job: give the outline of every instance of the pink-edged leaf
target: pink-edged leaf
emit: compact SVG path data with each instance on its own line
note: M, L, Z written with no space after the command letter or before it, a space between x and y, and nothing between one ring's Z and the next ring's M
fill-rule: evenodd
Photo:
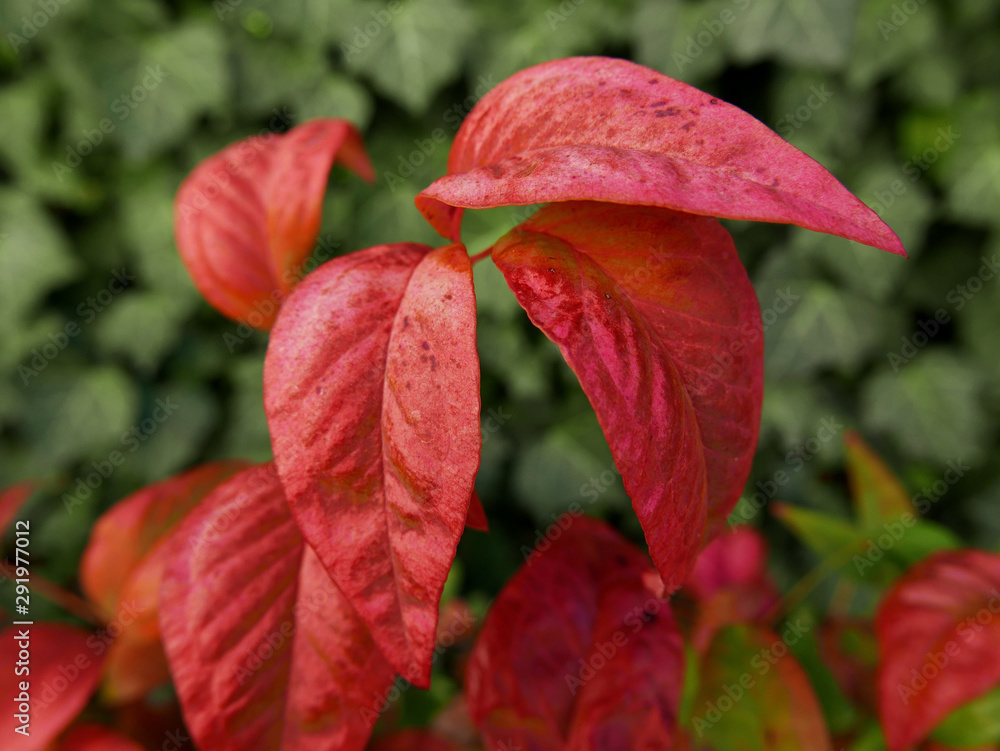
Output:
M32 481L24 481L7 487L0 492L0 535L4 534L13 522L24 503L38 489L36 483Z
M335 160L370 182L375 178L358 130L349 122L338 119L315 119L302 124L285 133L254 136L231 145L199 164L182 184L175 201L175 235L181 257L196 286L210 304L225 315L263 330L270 329L282 300L300 279L303 263L313 251L321 223L322 205L329 173Z
M519 748L529 751L629 751L642 748L669 748L674 734L684 669L681 637L667 603L655 597L644 584L643 574L649 567L649 559L605 523L586 517L561 517L561 536L523 567L501 591L488 614L468 665L466 690L470 714L483 733L487 748Z
M688 213L737 219L789 223L840 236L905 256L900 240L876 215L820 165L749 114L688 85L626 60L578 56L529 67L500 83L478 102L461 126L449 154L448 175L436 181L416 198L418 207L443 236L458 240L462 209L583 200L664 207Z
M694 702L689 728L690 748L694 751L730 751L734 749L752 749L763 751L829 751L833 748L821 708L806 674L781 638L764 628L744 624L729 626L719 631L701 662L698 694Z
M96 688L101 668L99 653L93 646L91 633L75 627L49 623L39 623L31 626L12 625L0 634L0 664L5 666L0 675L0 696L4 710L0 715L0 735L4 748L13 751L34 751L43 749L63 731L84 708ZM24 724L21 690L31 699L28 703L28 735L16 730ZM30 672L17 675L18 664ZM22 636L23 632L29 633L26 641ZM27 652L27 659L22 653L23 647Z
M473 491L471 498L466 521L466 526L472 529L483 532L488 532L489 528L488 519L485 510L477 493Z
M290 504L305 537L366 624L389 661L410 681L425 688L429 681L439 601L467 517L481 451L479 376L474 295L469 257L460 244L434 250L412 243L372 247L328 262L307 277L287 301L273 331L265 363L264 397L275 459Z
M290 512L273 464L249 468L219 487L185 520L175 536L175 557L163 580L161 618L164 642L188 727L200 748L222 751L350 751L364 748L377 715L376 699L384 696L396 676L373 642L368 631L330 579L314 552L304 541ZM345 542L352 532L344 528L335 542Z
M589 202L569 202L550 205L497 241L492 256L531 321L558 345L593 405L646 536L654 560L669 591L684 582L704 537L717 533L739 497L750 468L758 434L762 394L763 335L757 298L728 234L715 219L661 209Z
M145 487L119 502L99 518L93 528L80 565L81 588L104 619L111 622L118 616L123 590L134 570L166 534L218 484L249 465L240 460L227 460L206 464Z
M74 727L61 739L55 751L144 751L143 747L131 739L110 728L96 724L88 723Z
M700 651L707 649L719 627L732 623L750 623L762 621L777 603L781 594L767 570L768 545L762 534L752 527L741 525L728 532L724 532L703 549L691 574L684 585L684 591L698 602L698 611L692 637L695 647Z
M460 751L460 747L454 743L430 731L421 729L406 729L375 739L367 751Z
M1000 683L1000 555L973 550L942 552L922 561L894 583L881 602L874 623L880 650L877 680L879 717L890 751L909 750L953 710Z

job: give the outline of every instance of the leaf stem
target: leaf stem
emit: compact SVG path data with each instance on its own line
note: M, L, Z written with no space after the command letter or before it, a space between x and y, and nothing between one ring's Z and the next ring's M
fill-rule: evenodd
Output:
M470 260L473 265L491 255L493 248L492 246L485 250L471 257Z

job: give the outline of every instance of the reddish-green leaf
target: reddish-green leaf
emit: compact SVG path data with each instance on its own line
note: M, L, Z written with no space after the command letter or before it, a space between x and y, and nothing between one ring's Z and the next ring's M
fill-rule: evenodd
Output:
M19 751L42 751L81 712L93 693L100 675L101 663L89 632L73 627L48 623L39 623L31 626L12 625L0 634L0 698L3 708L0 718L0 734L4 748ZM16 730L24 725L25 718L19 716L28 708L28 735ZM25 695L31 700L25 704L23 700ZM22 635L25 631L29 635L26 641ZM17 672L26 668L29 672Z
M364 748L378 713L378 705L396 676L305 540L291 515L274 468L269 464L244 470L214 491L183 523L175 536L174 559L163 580L161 619L165 645L188 726L200 748L223 751L350 751ZM342 528L333 544L344 544L354 530Z
M273 331L265 365L265 405L276 462L289 502L306 539L371 631L387 659L409 680L424 687L429 682L440 596L466 521L481 449L479 380L475 309L470 260L462 245L431 249L413 243L377 246L330 261L311 274L290 296Z
M879 714L890 751L909 749L926 736L948 713L1000 683L1000 556L973 550L942 552L918 564L894 584L881 603L874 623L881 654L877 675Z
M59 742L57 751L143 751L143 747L131 739L109 728L95 724L82 724L70 730Z
M894 233L825 169L747 113L690 86L629 61L596 57L579 57L552 61L523 70L499 84L478 102L460 127L449 156L448 173L419 195L416 204L442 235L458 240L461 209L583 200L664 207L694 214L750 220L790 223L841 236L900 254L906 254Z
M805 673L780 637L763 628L747 625L732 625L718 632L702 661L699 692L694 704L689 733L692 751L738 751L746 748L761 751L823 751L833 748L820 707Z
M818 644L823 661L831 671L844 695L856 705L867 710L873 710L876 705L874 676L878 657L878 646L870 620L866 619L834 616L827 618L820 626Z
M662 209L587 202L567 202L546 207L495 243L492 257L534 324L559 346L594 407L645 533L653 559L671 591L684 582L704 537L717 533L742 492L756 446L762 398L763 339L758 301L729 236L716 220Z
M319 119L307 122L282 135L252 136L228 147L199 164L180 187L175 204L175 235L181 256L198 290L221 313L260 329L270 329L282 300L292 289L301 275L302 265L314 249L321 222L322 202L330 170L335 160L370 182L375 177L358 132L347 120Z
M650 561L606 524L587 517L563 518L561 536L520 570L502 590L490 610L471 657L467 673L468 711L483 733L488 748L520 748L526 751L622 751L669 748L674 734L684 670L681 637L667 603L656 597L643 583Z
M867 531L877 529L884 523L897 523L905 513L915 518L916 511L903 486L886 464L864 441L855 431L845 431L843 439L846 451L846 464L852 499L861 529Z

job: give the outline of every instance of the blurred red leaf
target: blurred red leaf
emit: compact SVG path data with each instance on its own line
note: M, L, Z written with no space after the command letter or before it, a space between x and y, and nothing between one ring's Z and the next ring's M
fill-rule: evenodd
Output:
M0 492L0 535L4 534L13 522L24 503L37 489L37 485L32 481L24 481L7 487Z
M835 678L844 695L861 708L867 709L876 707L875 688L875 670L878 659L878 647L872 625L868 620L859 618L831 617L821 624L819 635L819 647L821 656Z
M905 255L899 239L877 216L813 159L800 152L752 116L693 87L626 60L578 56L529 67L500 83L479 101L460 127L449 155L448 172L418 196L416 205L442 235L458 241L462 209L583 200L664 207L689 213L737 219L792 223Z
M226 148L199 164L181 185L175 201L175 235L181 257L199 291L220 313L260 329L270 329L282 300L293 288L301 275L303 263L313 251L320 227L323 199L331 167L336 161L370 182L375 178L358 131L349 122L337 119L315 119L302 124L281 135L272 134L249 137Z
M894 583L881 602L874 625L882 656L876 673L880 719L890 751L902 751L916 744L953 710L1000 683L1000 556L974 550L941 552L921 562Z
M440 597L468 514L481 447L479 376L474 295L469 257L460 244L432 250L414 243L378 246L335 259L313 272L287 301L272 334L265 364L265 404L275 459L290 505L306 538L394 667L410 681L425 688L429 683Z
M550 205L497 241L492 257L530 318L560 349L594 406L655 561L669 591L685 580L704 537L717 533L742 492L756 446L762 398L763 339L757 298L727 232L713 219L659 209L584 202Z
M370 746L368 751L459 751L459 746L441 737L430 731L421 729L405 729L388 735L382 736L374 740Z
M667 603L658 599L643 585L643 572L650 567L645 555L606 524L585 516L572 519L560 537L523 567L500 592L489 613L473 651L467 674L467 697L470 714L483 733L488 748L520 748L532 751L629 751L640 748L669 748L674 733L684 668L681 637Z
M60 741L57 747L57 751L143 751L143 747L131 739L109 728L94 724L82 724L70 730Z
M364 747L395 674L375 646L367 629L330 579L312 549L305 543L291 515L272 464L245 469L208 496L199 508L186 519L174 539L175 556L163 579L161 618L164 642L187 723L199 747L216 751L311 751L320 747L348 751ZM343 542L353 531L344 528L334 542Z
M0 634L0 665L4 666L0 674L0 696L4 709L0 716L0 734L6 750L31 751L44 749L64 730L83 709L95 690L101 672L101 662L89 632L75 627L50 623L38 623L30 626L11 625ZM29 684L25 693L29 696L30 734L26 736L16 731L24 722L15 716L21 713L21 681ZM18 675L15 671L23 661L21 633L29 632L27 664L20 665L31 670L28 674Z

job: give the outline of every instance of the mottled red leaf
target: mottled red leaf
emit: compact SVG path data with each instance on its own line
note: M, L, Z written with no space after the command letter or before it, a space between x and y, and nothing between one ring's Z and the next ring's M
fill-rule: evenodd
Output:
M606 524L584 516L571 520L562 535L516 574L499 594L487 617L471 657L467 673L467 698L471 716L483 732L487 748L519 748L523 751L622 751L669 748L674 732L684 670L681 637L667 603L655 597L642 582L650 561Z
M429 731L420 729L405 729L379 738L373 741L368 751L460 751L459 746Z
M1000 556L974 550L942 552L923 561L897 580L881 602L874 625L881 653L877 674L877 685L880 719L890 751L902 751L916 744L953 710L1000 683Z
M684 585L684 591L698 601L698 612L692 638L698 651L707 649L717 629L726 624L761 621L777 603L780 596L776 585L767 571L767 541L754 527L742 525L722 534L702 550L691 574Z
M731 625L717 634L701 663L698 693L689 725L690 747L693 751L731 751L735 749L753 749L761 751L829 751L832 745L819 704L806 674L789 651L788 646L780 637L764 628L748 625Z
M273 331L265 363L265 405L275 459L289 502L306 539L366 624L389 661L410 681L424 687L429 682L440 596L465 525L481 450L479 376L474 295L469 257L460 244L434 250L414 243L377 246L330 261L308 276L287 301Z
M94 724L85 724L72 728L60 741L56 751L144 751L142 746L131 739L109 728Z
M198 289L217 310L230 317L265 331L271 327L282 299L293 289L301 275L303 263L313 251L321 223L322 203L330 170L335 160L370 182L375 178L358 131L349 122L337 119L313 119L285 133L254 136L231 145L199 164L181 185L175 201L175 235L181 257Z
M652 557L670 591L684 582L703 539L717 533L742 492L756 446L762 398L763 335L757 298L729 236L716 220L662 209L587 202L551 204L497 241L492 257L533 323L558 345L594 407L645 533Z
M695 88L637 64L619 59L577 56L530 67L501 82L477 103L459 130L449 155L448 175L436 181L416 198L418 207L442 235L458 240L462 209L584 200L662 207L695 214L738 219L789 223L843 237L905 255L899 239L881 220L816 161L796 149L752 116Z
M365 628L303 539L291 514L272 464L247 469L220 486L185 520L175 536L175 556L163 579L161 620L164 642L186 721L199 748L215 751L350 751L364 748L378 714L377 703L384 697L395 676ZM353 531L344 527L333 542L343 544Z
M100 675L101 663L91 641L93 635L79 628L49 623L39 623L31 626L12 625L0 634L0 698L3 708L0 718L0 734L4 748L19 751L34 751L44 749L84 708L94 691ZM20 718L22 681L29 682L25 693L29 696L30 736L15 731L24 724ZM19 636L25 631L29 631L27 666L21 652L23 641ZM31 671L26 675L15 674L19 663Z
M0 535L4 534L12 524L20 509L27 500L38 488L33 481L24 481L8 487L0 492Z

